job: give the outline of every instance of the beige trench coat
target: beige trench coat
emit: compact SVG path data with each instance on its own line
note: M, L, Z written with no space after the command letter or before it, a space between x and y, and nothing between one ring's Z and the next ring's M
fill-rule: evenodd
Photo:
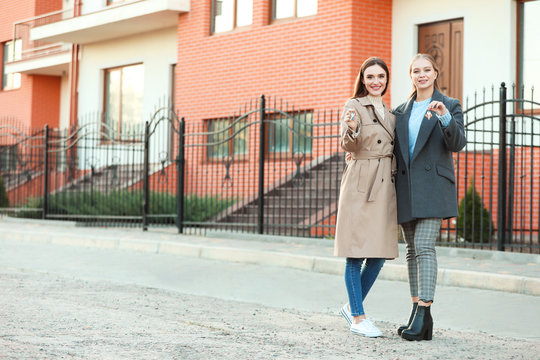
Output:
M353 157L347 164L342 177L337 217L334 250L334 256L358 258L381 258L392 259L398 257L396 194L394 184L395 163L393 159L393 150L395 131L395 117L384 103L384 119L381 119L368 97L350 99L346 104L341 119L341 147ZM355 139L353 131L344 123L345 116L353 116L359 122L358 135Z

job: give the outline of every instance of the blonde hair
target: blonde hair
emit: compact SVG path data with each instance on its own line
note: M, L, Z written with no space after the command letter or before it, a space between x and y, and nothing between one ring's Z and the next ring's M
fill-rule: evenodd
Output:
M409 70L409 75L411 75L413 63L419 59L423 59L428 60L431 64L434 70L437 74L437 77L434 82L434 88L440 91L440 89L438 83L438 79L440 72L440 70L434 59L431 55L423 53L417 53L412 59L410 63ZM412 91L409 97L410 98L412 98L417 92L416 86L415 86L413 82L412 88L413 87Z

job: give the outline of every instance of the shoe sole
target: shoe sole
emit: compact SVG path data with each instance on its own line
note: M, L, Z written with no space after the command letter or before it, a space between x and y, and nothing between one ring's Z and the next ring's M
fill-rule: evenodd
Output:
M352 320L350 319L348 315L342 307L340 311L341 314L345 319L349 325L350 327L352 324Z
M360 335L366 337L374 338L376 337L380 337L384 334L367 334L359 332L352 330L351 331L352 333L356 335Z
M409 335L405 334L402 333L401 338L408 341L423 341L423 340L427 341L431 341L432 339L432 337L418 336Z

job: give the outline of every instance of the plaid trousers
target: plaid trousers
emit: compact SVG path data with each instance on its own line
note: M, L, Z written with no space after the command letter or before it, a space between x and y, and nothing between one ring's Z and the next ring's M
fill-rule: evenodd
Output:
M433 301L437 277L437 263L435 247L435 243L443 219L437 218L424 218L401 224L406 245L406 258L408 269L410 291L411 297L419 296L420 300L425 301Z

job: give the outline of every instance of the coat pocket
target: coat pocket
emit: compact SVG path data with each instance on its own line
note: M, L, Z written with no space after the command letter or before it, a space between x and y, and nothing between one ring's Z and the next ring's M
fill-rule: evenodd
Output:
M359 165L358 169L358 173L357 191L361 193L365 193L367 191L368 175L367 173L369 169L368 170L369 165L367 161L363 160L358 161Z
M437 164L437 174L442 177L446 178L448 180L452 183L455 184L455 175L453 170L443 165L439 164Z

